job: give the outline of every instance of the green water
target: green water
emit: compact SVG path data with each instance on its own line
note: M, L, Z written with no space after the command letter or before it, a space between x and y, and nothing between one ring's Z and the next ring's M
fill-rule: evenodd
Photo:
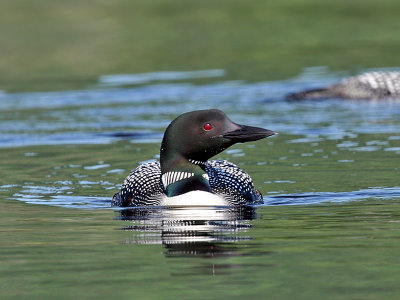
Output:
M227 244L215 244L223 254L203 257L189 256L168 256L164 245L132 245L128 243L134 233L114 229L125 225L120 221L112 221L115 213L111 211L84 211L46 207L32 209L29 205L8 201L1 201L1 259L2 299L21 298L39 299L48 298L105 298L112 297L127 298L138 297L148 299L205 298L218 299L222 297L231 297L235 298L267 296L274 299L321 299L396 299L399 292L399 268L397 256L399 247L399 203L394 201L370 201L331 205L262 208L258 211L262 217L254 222L255 228L245 234L254 240Z
M275 137L255 143L233 146L227 151L215 157L219 159L226 159L233 162L251 174L256 188L264 194L288 194L310 192L347 192L376 187L395 187L399 185L398 151L357 151L352 148L338 148L337 143L343 143L343 139L330 141L291 143L301 136L280 134ZM1 165L0 186L14 183L15 187L8 187L8 195L20 191L23 186L42 186L49 185L60 188L68 186L68 195L79 196L109 197L119 188L125 178L139 163L155 157L159 152L159 143L139 144L120 141L116 143L103 145L36 146L0 149ZM385 148L399 148L400 139L390 139L390 134L366 134L346 139L347 143L357 141L359 147L368 145L370 141L386 141ZM62 190L49 190L48 196L66 192ZM90 169L100 164L106 166L98 169ZM113 170L123 170L119 172L108 172Z
M1 293L3 299L22 298L39 299L56 297L60 299L79 298L161 298L165 299L188 298L196 299L229 297L237 299L267 296L272 299L396 299L399 294L400 269L397 257L400 241L400 205L395 198L380 199L379 190L375 196L361 201L307 205L261 207L257 210L258 218L247 223L254 226L243 231L227 232L222 235L245 238L236 242L192 243L191 251L177 251L166 244L137 244L139 240L149 241L161 233L119 230L136 222L117 220L118 212L105 209L86 210L27 204L23 202L5 199L18 192L33 195L34 191L24 190L23 186L43 187L47 186L60 187L67 185L61 181L68 179L70 190L52 190L42 196L46 199L55 195L111 197L126 174L106 173L110 170L127 167L158 153L158 144L134 144L120 142L109 145L25 147L1 150L2 184L13 182L16 186L3 189L1 205ZM281 135L272 139L258 142L256 147L241 145L233 148L244 152L245 156L235 158L235 151L219 155L240 165L253 176L256 185L264 194L333 191L352 191L373 186L396 186L399 178L392 178L399 170L392 162L398 159L398 153L388 151L379 157L379 169L376 165L377 159L366 152L359 154L346 150L336 151L334 140L321 142L313 147L308 143L288 143L294 136ZM97 164L100 157L108 167L92 170L83 167ZM316 157L299 155L317 148ZM367 135L363 138L386 139L386 135L372 136ZM82 178L95 184L86 185L79 182ZM334 163L343 159L355 161L351 163ZM115 185L108 186L100 183L108 181ZM27 150L37 154L26 156ZM399 145L396 139L390 146ZM300 161L304 166L295 165Z

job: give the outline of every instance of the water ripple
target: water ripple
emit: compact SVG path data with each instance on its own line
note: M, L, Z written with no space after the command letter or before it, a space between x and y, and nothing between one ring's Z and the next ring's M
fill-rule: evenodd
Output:
M370 199L400 199L400 187L375 187L351 192L318 192L308 193L282 194L271 196L264 196L264 204L259 206L295 205L312 205L324 203L340 203L352 201L360 201ZM22 201L31 204L38 204L56 206L68 208L91 209L111 209L110 203L112 197L95 197L83 196L65 195L62 193L69 189L68 185L60 188L48 187L24 186L22 191L14 194L10 199ZM81 184L99 184L96 182L81 182ZM0 186L0 190L6 190L7 186ZM112 185L110 182L106 184ZM56 193L56 195L48 195Z
M270 127L281 133L299 135L305 137L292 140L292 143L316 141L349 137L362 133L394 133L393 140L400 131L400 102L346 101L333 100L290 103L283 100L286 94L295 90L309 88L313 85L326 85L338 80L337 73L324 76L317 70L311 71L297 78L289 80L250 83L242 81L223 81L224 70L205 70L189 72L158 72L145 74L112 75L100 77L98 87L87 90L50 92L3 93L0 105L0 147L11 147L31 145L96 143L108 144L120 139L128 139L150 142L159 142L165 128L172 118L183 112L214 107L224 110L234 121L259 126ZM210 83L197 85L191 82L177 82L173 80L186 80L201 77L215 78ZM143 85L131 87L123 86L139 82ZM374 151L374 148L364 148L357 151Z
M372 198L377 199L389 199L400 198L400 187L375 187L373 188L363 189L358 191L344 192L321 192L307 193L287 194L283 194L275 196L269 197L264 197L264 206L281 205L303 205L318 204L326 202L337 203L352 201L359 201L368 199Z

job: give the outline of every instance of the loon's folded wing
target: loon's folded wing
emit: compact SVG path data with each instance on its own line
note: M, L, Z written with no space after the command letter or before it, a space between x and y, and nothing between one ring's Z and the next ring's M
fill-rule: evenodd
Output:
M400 72L392 71L394 72L382 71L375 71L366 73L356 76L344 79L340 85L342 88L346 97L352 99L382 99L399 98L400 94Z
M140 206L157 205L161 198L165 193L160 181L161 171L160 163L157 161L144 164L137 167L131 174L127 176L119 192L114 195L111 205L114 206L120 206L124 207L131 206Z
M209 181L213 192L223 196L229 201L231 205L260 204L264 203L261 193L255 189L250 175L234 164L225 160L212 160L206 162L206 171L209 177Z

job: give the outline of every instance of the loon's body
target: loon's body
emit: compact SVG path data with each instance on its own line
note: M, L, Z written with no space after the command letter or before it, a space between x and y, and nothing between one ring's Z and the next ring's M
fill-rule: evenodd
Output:
M275 132L266 129L233 123L221 110L202 110L183 114L174 120L168 127L164 135L160 151L160 162L157 161L141 165L126 178L120 191L113 196L112 206L149 206L154 205L169 206L236 205L259 204L263 202L262 196L255 188L249 175L237 166L225 160L207 160L235 143L253 141L273 135Z
M259 204L263 203L262 195L256 190L255 190L250 176L236 165L225 160L210 160L205 163L205 169L210 185L212 193L220 198L219 199L203 193L205 191L193 190L199 193L194 194L184 193L185 198L180 195L169 197L166 194L165 186L167 180L175 180L180 181L187 175L179 172L168 174L162 179L160 162L156 161L141 165L126 178L120 192L113 197L113 206L138 206L159 205L163 206L174 205L194 205L199 206L202 202L204 206L208 203L212 205L230 205ZM204 197L203 201L196 198ZM171 179L166 179L168 175Z
M375 72L370 72L344 79L340 83L324 88L314 89L302 91L290 94L286 96L287 100L297 101L302 100L325 99L331 99L333 98L355 100L361 99L370 100L395 99L400 99L400 71L377 71Z

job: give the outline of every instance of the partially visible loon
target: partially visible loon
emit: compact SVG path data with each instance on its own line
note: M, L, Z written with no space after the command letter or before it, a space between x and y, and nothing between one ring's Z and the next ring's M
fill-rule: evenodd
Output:
M267 129L237 124L231 121L224 112L214 109L201 110L184 113L171 122L165 131L160 150L160 161L152 162L141 165L130 174L125 180L120 191L112 198L112 206L128 207L133 206L150 206L155 205L168 206L237 205L258 204L263 203L262 195L254 187L250 176L236 165L225 160L207 160L236 143L254 141L274 135L276 132Z
M357 76L346 78L337 84L323 88L306 90L286 95L287 100L297 101L302 100L337 98L342 99L363 99L367 100L396 99L400 99L400 71L376 71L362 74Z

